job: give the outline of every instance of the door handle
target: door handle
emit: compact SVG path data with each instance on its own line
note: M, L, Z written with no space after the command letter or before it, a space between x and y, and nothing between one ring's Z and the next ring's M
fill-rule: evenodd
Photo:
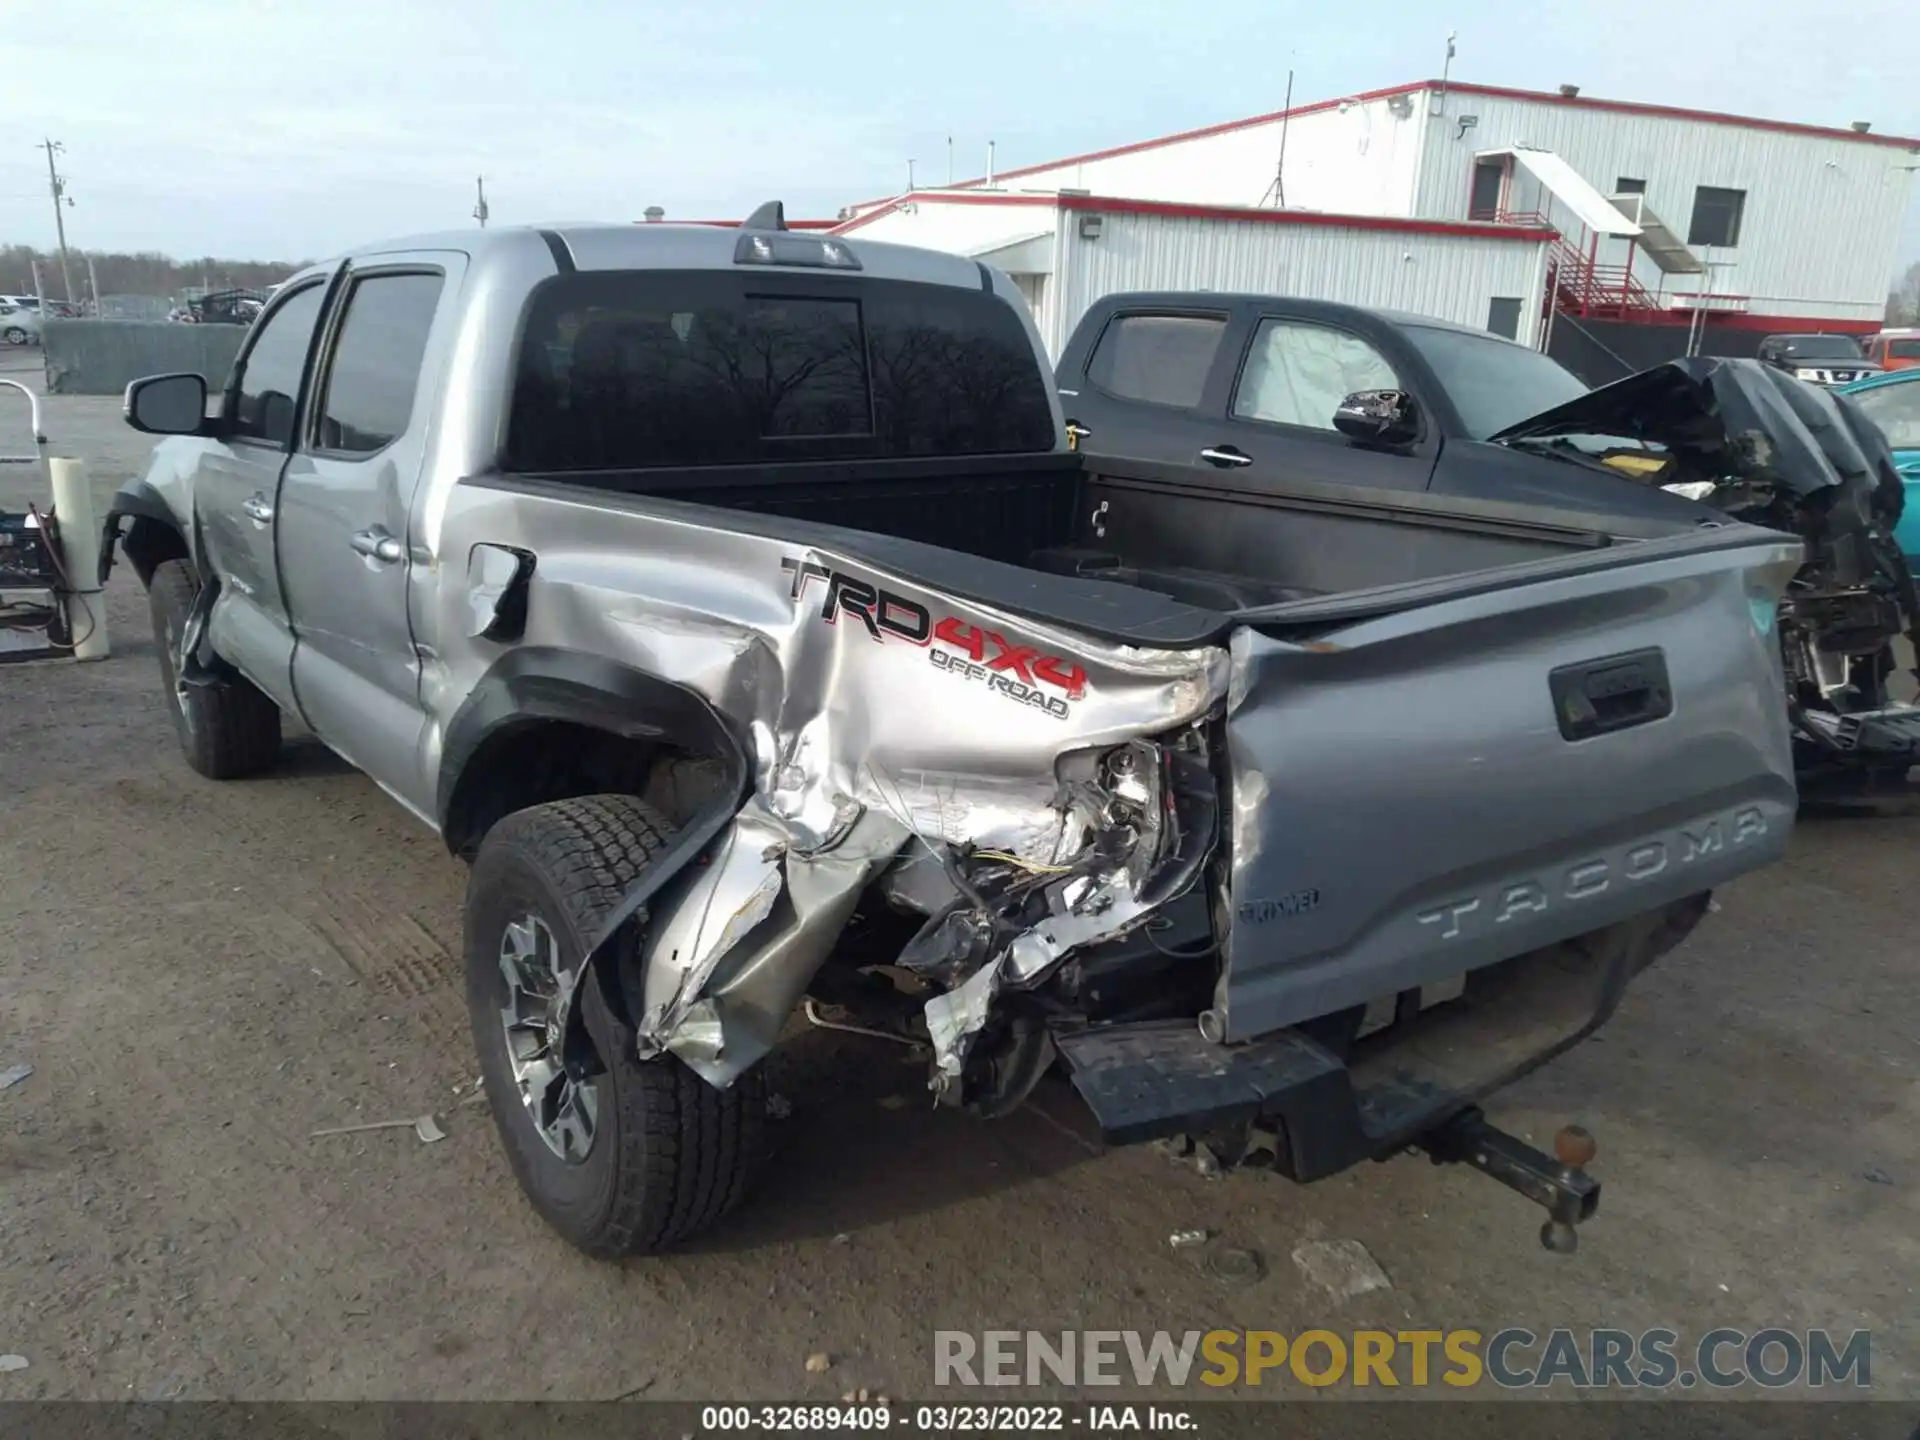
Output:
M1253 457L1230 447L1209 447L1199 452L1202 458L1219 467L1244 467L1253 463Z
M257 492L242 502L242 510L251 520L263 525L271 522L274 515L274 509L272 505L261 492Z
M1663 649L1654 647L1556 668L1549 673L1549 685L1562 735L1571 742L1640 726L1670 716L1674 709L1673 691Z
M359 554L383 564L394 564L404 557L404 548L400 540L381 526L376 525L354 533L350 538L350 546Z

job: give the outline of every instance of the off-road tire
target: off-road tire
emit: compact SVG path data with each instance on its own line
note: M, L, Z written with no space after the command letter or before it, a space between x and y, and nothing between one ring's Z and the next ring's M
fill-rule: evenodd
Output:
M628 885L670 842L673 826L636 797L599 795L542 804L510 814L485 834L470 869L465 918L466 983L471 1023L489 1103L510 1166L533 1207L566 1241L602 1259L664 1250L708 1228L739 1203L760 1163L766 1104L762 1075L753 1069L724 1091L713 1088L672 1055L638 1060L633 1030L590 977L583 986L581 1015L603 1071L597 1078L598 1113L591 1147L583 1161L568 1163L545 1144L514 1084L500 1014L507 990L499 965L504 926L531 912L551 930L563 965L576 967Z
M173 559L156 566L148 585L149 606L165 701L184 755L192 770L217 781L244 777L269 769L280 753L283 720L276 702L238 674L217 685L187 687L183 702L176 685L175 657L178 641L199 591L198 577L189 559Z

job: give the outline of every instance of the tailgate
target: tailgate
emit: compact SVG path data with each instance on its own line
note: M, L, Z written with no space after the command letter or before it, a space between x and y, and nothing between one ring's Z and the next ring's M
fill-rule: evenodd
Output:
M1227 731L1232 774L1231 929L1218 1002L1227 1040L1244 1039L1549 945L1701 892L1781 856L1797 803L1773 607L1802 556L1797 540L1753 530L1749 544L1703 536L1700 549L1628 546L1550 576L1522 566L1506 586L1463 576L1462 593L1317 631L1314 640L1293 643L1258 621L1235 630Z

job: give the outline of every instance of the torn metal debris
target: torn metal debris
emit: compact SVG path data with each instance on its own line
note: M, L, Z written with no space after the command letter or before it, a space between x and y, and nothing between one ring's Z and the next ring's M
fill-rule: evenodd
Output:
M369 1122L346 1126L324 1128L310 1132L310 1138L317 1138L353 1134L392 1129L411 1129L422 1143L433 1143L445 1138L445 1132L438 1123L437 1117L430 1113L411 1118Z

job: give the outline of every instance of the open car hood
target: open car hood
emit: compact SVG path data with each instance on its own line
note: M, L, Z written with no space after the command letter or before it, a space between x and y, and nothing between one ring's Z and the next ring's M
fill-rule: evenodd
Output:
M1883 435L1849 400L1753 360L1693 356L1656 366L1522 421L1490 437L1494 441L1607 435L1661 446L1688 472L1765 485L1803 501L1834 487L1843 487L1889 525L1898 518L1903 501L1902 487Z

